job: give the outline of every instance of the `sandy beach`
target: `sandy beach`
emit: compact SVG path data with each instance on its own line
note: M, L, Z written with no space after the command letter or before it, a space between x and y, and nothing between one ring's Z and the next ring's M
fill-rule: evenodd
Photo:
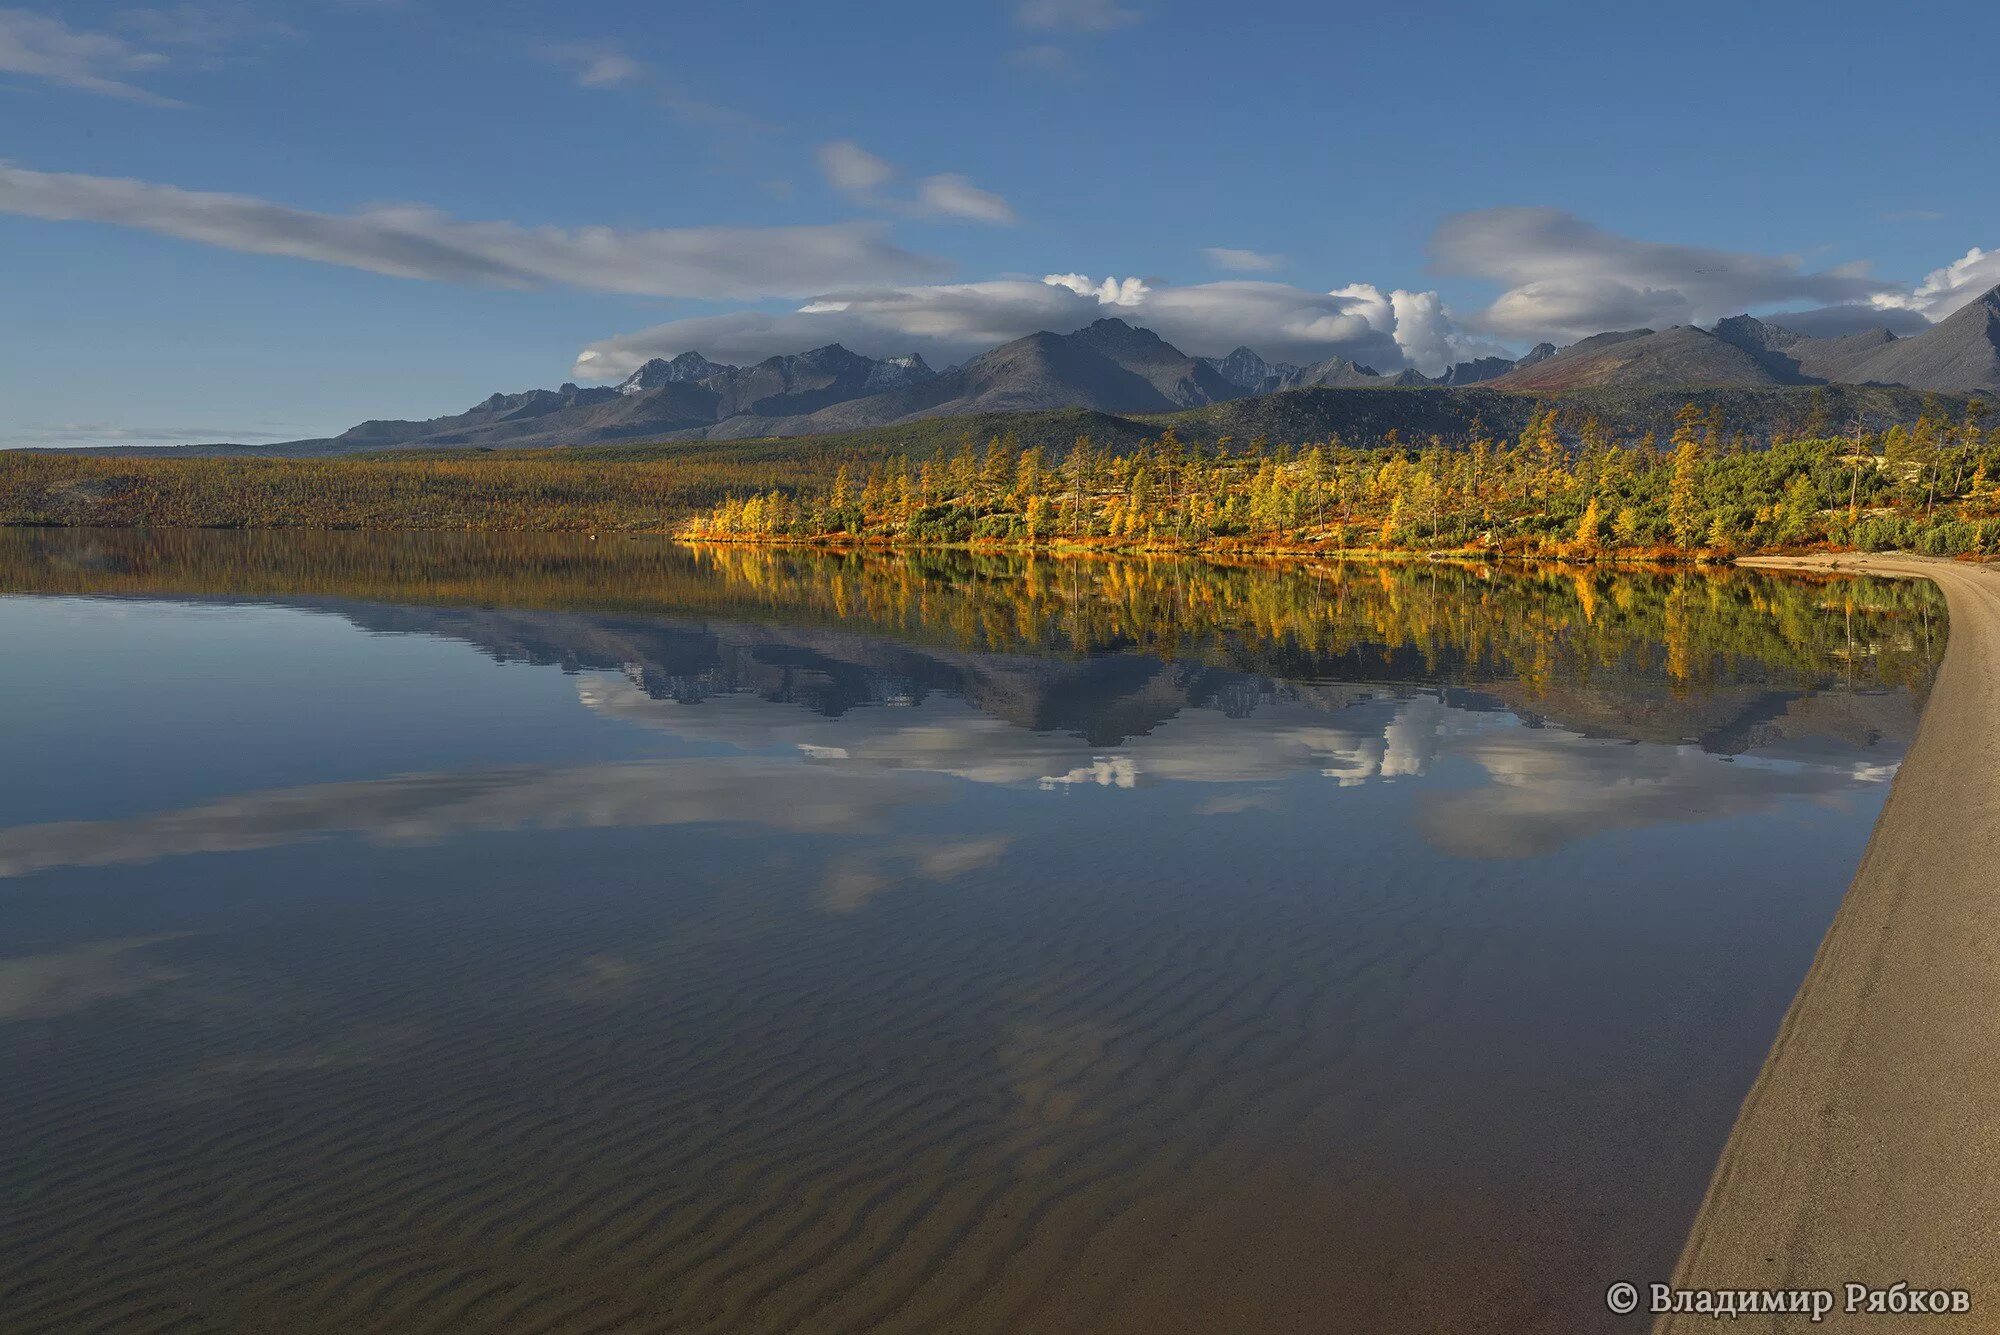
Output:
M1681 1288L1831 1288L1839 1295L1846 1283L1971 1291L1970 1329L2000 1327L2000 568L1914 556L1845 556L1745 560L1759 567L1848 571L1935 581L1946 597L1950 620L1948 648L1928 708L1853 883L1747 1097L1684 1250L1674 1281ZM1815 1330L1806 1317L1765 1315L1728 1322L1736 1330ZM1668 1315L1654 1326L1660 1333L1716 1329L1709 1315Z

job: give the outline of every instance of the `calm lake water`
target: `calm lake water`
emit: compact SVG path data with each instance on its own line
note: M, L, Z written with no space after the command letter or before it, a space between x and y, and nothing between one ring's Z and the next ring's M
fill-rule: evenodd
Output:
M1608 1283L1665 1278L1738 1104L1860 856L1943 644L1929 587L1726 575L1515 574L1449 566L1223 569L1195 564L818 557L625 541L0 531L0 994L0 1325L9 1331L1352 1332L1624 1330L1601 1305Z

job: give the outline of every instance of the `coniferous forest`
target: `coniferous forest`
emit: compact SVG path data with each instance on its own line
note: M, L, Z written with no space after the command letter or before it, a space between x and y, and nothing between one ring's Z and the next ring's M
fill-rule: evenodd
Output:
M1064 449L1023 443L1006 433L948 444L816 440L503 452L453 451L336 458L146 458L0 452L0 526L657 533L718 542L1223 552L1438 552L1580 560L1724 559L1752 551L1827 548L1968 554L2000 552L2000 428L1982 399L1877 430L1811 430L1765 442L1733 428L1719 407L1684 406L1669 433L1619 434L1595 418L1546 408L1508 437L1476 430L1466 439L1329 439L1275 445L1263 438L1186 442L1173 430L1117 449L1084 434Z
M2000 551L2000 429L1989 429L1977 399L1957 421L1931 415L1880 432L1786 440L1754 447L1716 414L1684 407L1669 438L1615 439L1593 418L1568 436L1553 410L1540 414L1514 439L1410 442L1390 437L1367 447L1334 441L1272 448L1263 440L1185 446L1171 431L1133 452L1114 455L1083 438L1059 454L994 438L981 449L968 439L949 458L879 463L860 473L842 466L822 489L734 495L691 520L683 531L702 539L1001 545L1492 552L1549 558L1728 556L1755 550L1823 546L1952 554Z

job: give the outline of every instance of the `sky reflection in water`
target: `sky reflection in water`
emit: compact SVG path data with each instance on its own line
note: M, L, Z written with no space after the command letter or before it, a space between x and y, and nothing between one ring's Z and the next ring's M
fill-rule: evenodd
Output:
M13 1200L0 1286L34 1329L165 1304L247 1330L277 1303L336 1329L567 1328L612 1313L644 1329L929 1329L946 1312L973 1330L1267 1329L1337 1310L1357 1329L1595 1329L1605 1283L1664 1275L1736 1105L1854 865L1910 733L1941 636L1921 589L1749 578L1508 576L1451 570L1215 571L1197 567L834 560L569 546L1 535L0 674L22 708L7 713L0 833L0 1055L25 1076L0 1103ZM66 1258L93 1237L91 1283Z

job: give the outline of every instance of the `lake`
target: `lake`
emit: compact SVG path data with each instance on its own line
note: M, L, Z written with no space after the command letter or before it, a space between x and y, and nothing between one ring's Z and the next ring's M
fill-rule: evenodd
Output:
M1732 1120L1864 848L1944 645L1941 604L1928 585L1719 573L846 555L575 538L0 531L0 1188L0 1308L7 1331L1351 1332L1638 1330L1603 1309L1608 1284L1666 1279Z

